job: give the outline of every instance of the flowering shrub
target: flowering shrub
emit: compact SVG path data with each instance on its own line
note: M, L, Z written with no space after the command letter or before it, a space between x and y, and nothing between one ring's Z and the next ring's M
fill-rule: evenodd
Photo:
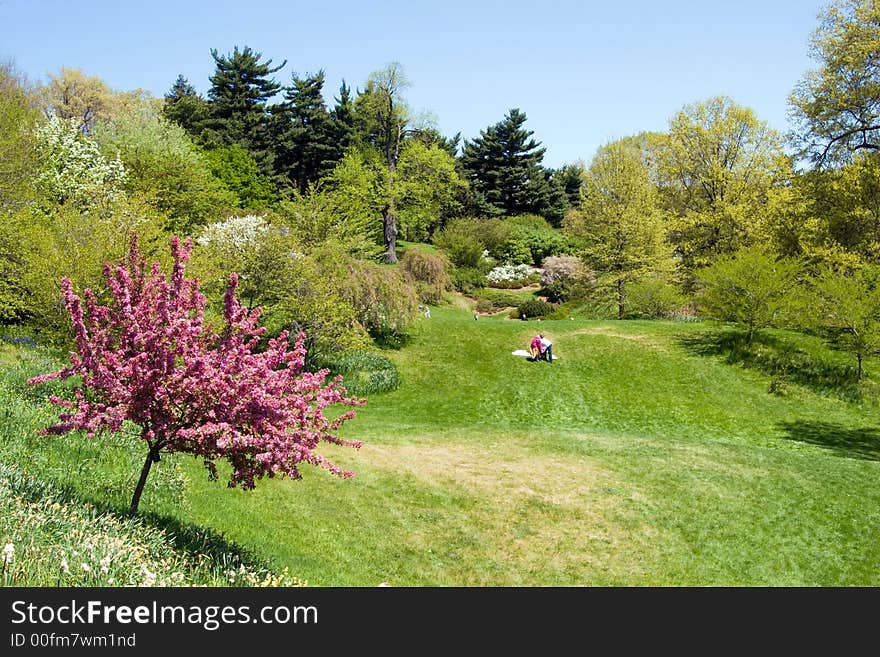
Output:
M35 130L38 155L45 166L36 183L51 198L58 202L72 201L78 205L89 206L98 200L112 201L123 194L123 186L126 180L126 172L120 159L111 160L104 157L95 143L80 131L75 120L65 121L53 115L47 122Z
M83 301L74 294L69 279L61 280L65 303L72 321L77 351L72 353L69 368L31 378L32 385L76 375L83 377L72 401L53 396L49 400L69 410L60 414L58 423L43 432L60 434L83 429L89 438L106 431L119 432L127 419L140 427L140 438L148 445L148 453L129 510L134 515L152 463L159 460L161 452L186 452L202 458L212 477L217 477L215 459L226 458L232 467L229 485L252 490L258 477L279 475L300 478L299 465L304 462L321 467L340 477L352 476L313 451L321 441L358 447L361 443L345 441L335 435L343 423L354 416L353 409L329 420L323 410L335 404L355 406L365 401L348 397L338 378L325 384L327 370L311 373L303 371L304 353L302 333L291 350L287 331L269 341L265 352L254 351L265 329L258 327L259 309L247 310L236 298L237 276L232 273L224 302L224 327L219 335L204 326L205 299L196 280L184 277L191 246L172 238L171 247L174 264L170 281L161 272L157 262L148 270L133 239L127 264L105 265L105 275L112 298L111 306L100 306L93 292L86 288Z
M242 217L236 216L231 216L222 221L207 225L198 240L199 245L210 246L220 250L228 250L236 253L256 247L269 230L269 225L263 216L255 215L247 215Z
M573 298L585 296L596 284L595 274L585 267L580 259L573 256L565 255L561 256L552 256L545 259L542 267L541 280L542 287L541 294L551 302L567 301Z
M486 277L492 287L520 287L537 281L537 274L538 270L526 264L520 264L516 265L507 264L493 268Z

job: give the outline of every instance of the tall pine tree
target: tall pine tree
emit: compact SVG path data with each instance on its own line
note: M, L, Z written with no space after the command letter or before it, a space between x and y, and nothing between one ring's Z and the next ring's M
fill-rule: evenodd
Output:
M199 95L194 87L189 82L181 73L164 97L163 114L165 118L178 124L186 130L188 134L197 139L201 136L205 126L205 121L209 118L210 108L207 102Z
M331 122L330 129L333 143L336 149L333 159L341 160L345 152L352 143L354 138L355 123L354 112L354 103L350 89L343 80L339 90L339 96L334 98L335 105L331 113Z
M510 110L503 120L481 132L479 137L465 142L462 163L477 200L477 209L482 213L490 215L555 214L553 208L554 202L548 174L542 165L545 149L540 147L540 143L531 138L533 132L522 127L527 117L518 108Z
M325 76L323 71L301 77L293 75L292 84L285 92L288 126L282 138L280 167L277 163L276 169L282 170L290 182L304 195L310 184L315 182L331 171L342 155L335 142L336 137L331 115L326 108L322 93Z
M269 77L286 65L286 60L273 69L271 59L261 63L262 54L246 46L241 50L236 46L230 55L221 56L215 48L210 51L216 65L215 73L209 78L212 85L207 95L211 101L211 117L210 126L213 136L220 145L238 144L245 147L257 163L262 173L273 174L274 142L270 128L271 114L267 103L282 89L282 85Z

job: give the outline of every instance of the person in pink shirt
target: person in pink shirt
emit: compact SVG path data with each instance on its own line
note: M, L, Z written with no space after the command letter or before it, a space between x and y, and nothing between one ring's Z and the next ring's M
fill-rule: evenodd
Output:
M530 344L530 350L532 359L537 361L540 356L542 352L541 339L541 335L536 335L532 340Z

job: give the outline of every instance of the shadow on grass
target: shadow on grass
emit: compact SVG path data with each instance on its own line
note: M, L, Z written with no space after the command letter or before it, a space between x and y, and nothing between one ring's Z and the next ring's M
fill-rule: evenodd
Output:
M829 422L799 420L781 423L777 426L786 433L785 438L792 440L816 445L830 449L839 456L850 458L876 461L880 461L880 429L871 427L853 429Z
M252 571L275 571L275 567L249 550L229 541L218 532L195 524L182 522L174 517L148 512L140 512L136 518L143 525L164 531L172 545L189 559L193 566L207 560L215 569L225 571L243 566ZM24 499L34 503L45 499L79 505L89 504L97 515L110 515L128 521L127 509L89 495L69 485L60 486L16 470L9 471L3 470L3 474L11 488Z
M746 334L742 331L728 328L678 336L677 340L690 354L701 356L722 356L728 365L738 365L760 371L771 378L769 392L781 392L787 382L797 384L819 393L835 395L847 401L858 402L863 401L863 391L858 382L856 367L828 361L817 354L808 352L802 348L776 336L760 333L754 336L753 343L749 346Z
M258 570L265 569L274 570L273 566L258 557L248 549L229 541L221 534L213 530L191 523L184 523L173 517L151 513L138 514L144 522L164 530L170 537L176 549L186 553L195 563L203 555L208 558L216 565L225 568L236 568L241 565Z

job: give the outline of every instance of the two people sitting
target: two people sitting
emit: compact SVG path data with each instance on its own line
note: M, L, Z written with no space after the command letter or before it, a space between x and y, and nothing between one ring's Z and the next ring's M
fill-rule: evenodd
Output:
M531 340L530 347L531 359L534 361L545 360L551 364L553 360L552 349L552 342L542 334L538 334Z

